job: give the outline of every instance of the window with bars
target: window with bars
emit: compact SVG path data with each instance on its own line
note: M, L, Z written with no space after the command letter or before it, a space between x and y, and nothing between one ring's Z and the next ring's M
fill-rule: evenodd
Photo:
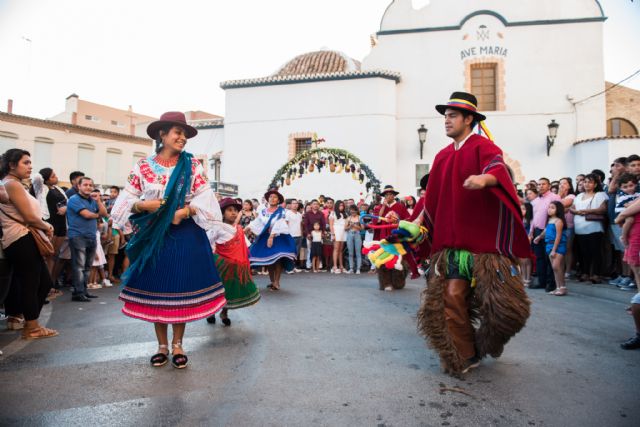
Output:
M310 150L312 147L312 140L309 138L296 138L295 141L295 155L296 155L304 151Z
M484 63L480 64L471 64L471 92L478 98L478 109L481 111L496 111L498 103L497 78L497 64L493 63Z

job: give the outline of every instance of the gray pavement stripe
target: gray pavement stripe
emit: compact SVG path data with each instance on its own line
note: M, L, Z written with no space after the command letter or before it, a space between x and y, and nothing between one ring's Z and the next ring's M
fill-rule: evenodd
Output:
M35 365L38 369L54 367L61 367L75 365L100 363L121 360L134 359L140 357L150 357L157 349L157 341L149 341L88 348L78 348L48 353L39 353L0 358L0 372L15 371L23 368L32 370ZM203 345L213 340L209 334L205 336L190 336L185 339L184 346L187 353L198 350Z
M35 340L23 340L21 337L21 331L17 331L17 338L12 341L12 342L2 349L4 355L0 358L0 362L1 361L10 357L23 349L32 342ZM39 320L40 324L46 327L50 319L52 313L52 309L53 303L51 303L43 307Z

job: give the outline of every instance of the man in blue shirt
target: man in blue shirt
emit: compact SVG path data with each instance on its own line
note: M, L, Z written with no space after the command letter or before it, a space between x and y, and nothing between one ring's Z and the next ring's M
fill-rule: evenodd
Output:
M93 179L83 176L78 179L76 194L68 199L66 215L67 219L69 244L71 252L73 293L71 301L87 302L96 297L87 292L87 282L94 258L98 242L96 235L98 218L108 216L107 211L100 198L99 193L91 194L94 188Z

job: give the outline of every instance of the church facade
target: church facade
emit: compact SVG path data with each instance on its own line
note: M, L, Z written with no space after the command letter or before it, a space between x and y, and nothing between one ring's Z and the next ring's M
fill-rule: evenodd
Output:
M253 197L262 193L279 167L300 152L315 146L345 149L362 160L382 182L392 184L404 194L415 194L420 177L428 170L437 152L451 142L445 135L443 118L433 109L436 104L446 102L452 92L462 90L474 93L479 99L479 110L487 115L487 125L520 183L543 176L558 178L598 168L606 169L611 159L628 153L629 140L623 146L607 140L605 96L592 96L605 90L603 55L603 33L604 13L597 0L524 0L435 0L415 11L410 0L395 0L387 7L369 53L361 62L336 51L311 52L294 58L269 77L221 82L226 98L225 122L203 123L192 148L217 156L216 179L237 185L240 195ZM339 197L356 197L363 189L359 182L333 180L327 189L327 180L318 174L303 178L304 184L282 189L291 197L309 198L324 192ZM549 123L559 124L553 145L548 150ZM598 157L588 155L591 140L598 140ZM417 129L427 128L426 140L421 148Z

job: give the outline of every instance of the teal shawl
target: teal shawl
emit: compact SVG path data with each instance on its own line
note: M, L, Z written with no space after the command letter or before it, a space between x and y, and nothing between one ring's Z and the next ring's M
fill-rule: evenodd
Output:
M185 204L185 198L191 182L192 162L192 154L182 152L166 186L163 204L156 212L150 212L134 214L130 218L135 233L128 245L126 251L130 261L130 266L124 276L123 284L133 275L143 270L150 262L154 265L157 259L165 239L169 237L169 229L177 209Z

